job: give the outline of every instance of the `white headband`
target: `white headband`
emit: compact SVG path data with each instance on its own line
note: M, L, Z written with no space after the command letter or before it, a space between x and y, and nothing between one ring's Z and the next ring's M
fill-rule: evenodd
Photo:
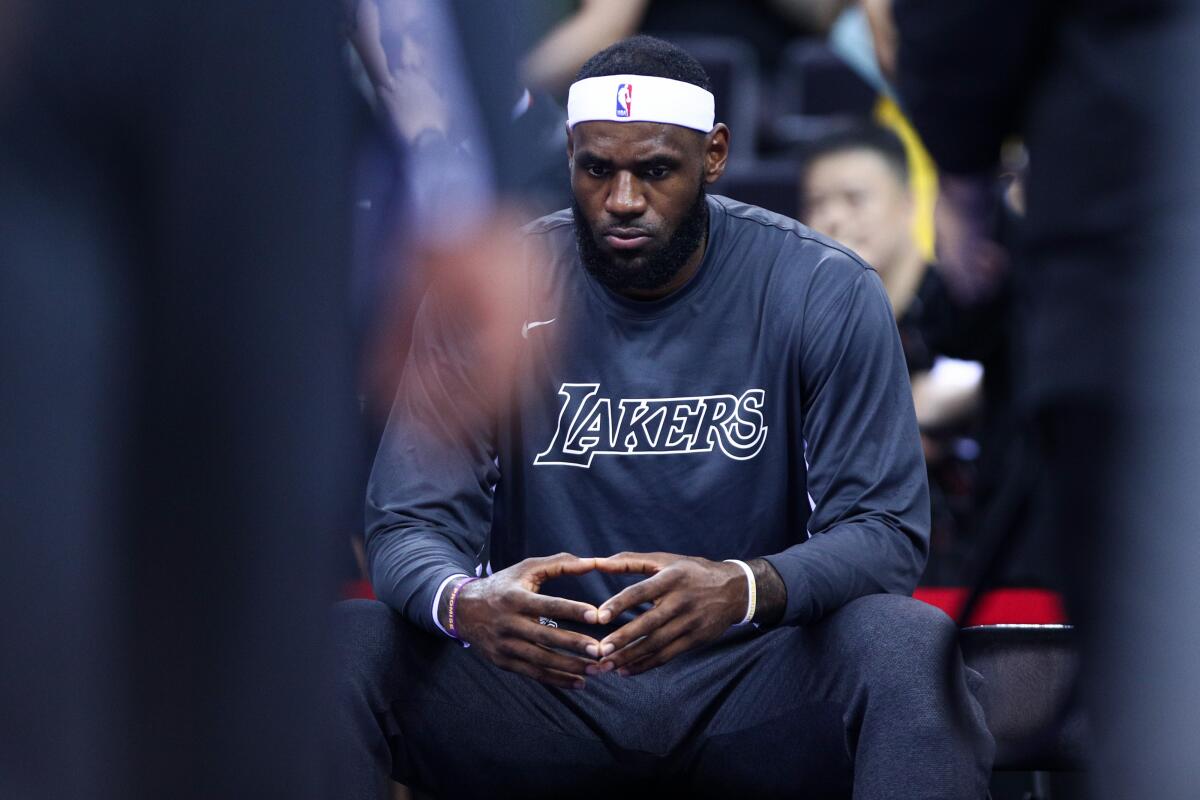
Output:
M587 78L573 83L569 90L567 107L569 128L586 121L651 122L673 124L706 133L712 129L715 117L713 94L694 84L660 77L636 75L611 75Z

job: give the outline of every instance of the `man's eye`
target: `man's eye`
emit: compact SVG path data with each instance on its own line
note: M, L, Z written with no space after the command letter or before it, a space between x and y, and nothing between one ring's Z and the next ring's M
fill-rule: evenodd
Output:
M608 171L605 167L595 164L585 166L585 170L590 176L598 178L605 177Z
M661 179L667 177L670 172L670 168L663 166L659 166L655 167L652 167L646 171L646 176L653 179Z

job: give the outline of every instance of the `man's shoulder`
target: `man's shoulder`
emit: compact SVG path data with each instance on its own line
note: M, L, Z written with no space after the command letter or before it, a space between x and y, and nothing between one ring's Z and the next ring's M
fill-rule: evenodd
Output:
M564 208L536 219L523 226L520 231L523 236L539 236L573 234L574 218L571 209Z
M575 222L574 215L569 207L538 218L524 225L520 230L520 238L526 251L526 258L532 268L545 274L564 273L566 267L573 262L576 251Z
M808 289L818 285L828 288L847 285L872 269L864 260L846 246L811 229L797 220L762 208L719 195L709 195L727 219L727 251L743 260L744 266L765 270L771 274L772 283L777 286L791 285Z

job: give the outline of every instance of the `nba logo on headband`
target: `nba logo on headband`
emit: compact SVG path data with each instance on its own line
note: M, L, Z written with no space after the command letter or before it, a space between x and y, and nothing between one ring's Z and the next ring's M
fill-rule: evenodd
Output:
M625 74L597 76L581 79L572 84L568 93L567 112L568 127L572 128L578 123L591 121L632 122L652 122L676 125L707 133L713 128L715 100L712 93L692 83L654 76ZM639 101L636 114L632 106L633 82L638 84Z
M631 107L632 83L622 83L618 86L616 98L616 116L619 118L626 118L630 116L631 112Z

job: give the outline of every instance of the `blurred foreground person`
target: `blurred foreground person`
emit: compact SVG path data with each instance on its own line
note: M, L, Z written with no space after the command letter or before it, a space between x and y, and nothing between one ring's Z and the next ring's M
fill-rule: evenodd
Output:
M502 393L519 340L524 284L512 278L520 253L496 245L531 217L524 212L547 142L529 142L548 122L529 111L534 102L517 80L515 40L521 37L521 26L513 20L497 20L498 10L482 0L345 0L343 23L377 127L392 158L380 158L368 147L360 169L358 216L369 235L357 261L356 300L364 333L363 406L373 433L372 454L390 410L409 342L415 308L429 283L436 283L476 332L479 349L470 365L475 386L495 385L494 395ZM485 53L478 45L481 35L490 41Z
M343 797L382 797L388 776L443 796L607 796L615 789L722 796L750 788L765 796L975 798L985 796L993 745L961 666L948 686L941 668L956 631L948 617L910 597L928 549L927 489L905 366L888 300L876 274L844 248L785 218L704 191L725 170L730 131L715 121L707 77L697 61L667 42L638 36L606 49L586 62L570 92L568 149L575 206L530 224L523 235L550 253L524 264L523 343L507 404L492 410L470 372L480 338L452 300L434 285L418 317L412 350L368 490L368 554L378 602L356 601L339 606L340 692L337 726Z
M0 459L0 532L0 798L323 798L326 757L322 625L333 591L334 536L349 515L354 412L346 304L349 109L333 8L324 2L216 2L178 5L135 1L116 6L53 2L0 4L4 72L0 80Z
M1025 404L1041 447L1054 508L1052 523L1070 585L1071 611L1085 634L1086 697L1095 735L1095 792L1104 798L1195 798L1200 781L1200 694L1195 677L1200 665L1200 513L1194 494L1200 470L1200 347L1200 269L1200 146L1200 105L1178 87L1193 85L1200 74L1195 44L1200 33L1200 10L1191 2L1111 0L1077 4L900 0L894 8L899 37L897 82L903 102L942 171L941 257L956 292L971 297L990 292L997 245L989 239L996 212L991 186L1004 137L1019 132L1029 152L1026 229L1021 257Z

